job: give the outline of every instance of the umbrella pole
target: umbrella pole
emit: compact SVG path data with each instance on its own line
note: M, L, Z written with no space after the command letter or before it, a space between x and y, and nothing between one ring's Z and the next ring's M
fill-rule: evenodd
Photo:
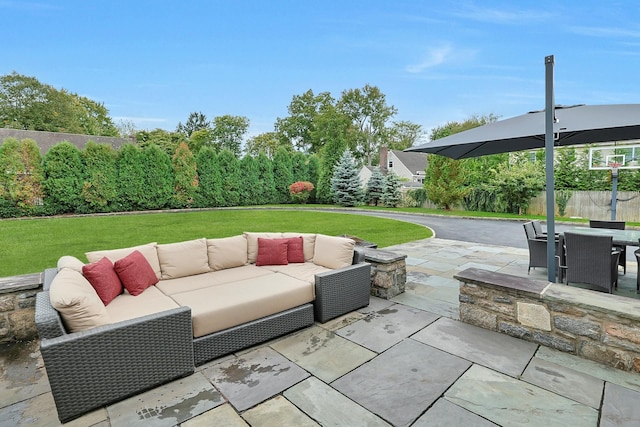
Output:
M553 126L555 118L554 87L553 79L554 61L554 55L545 56L545 149L546 191L547 233L547 260L548 282L556 282L555 241L555 226L554 219L555 211L554 188L554 137Z

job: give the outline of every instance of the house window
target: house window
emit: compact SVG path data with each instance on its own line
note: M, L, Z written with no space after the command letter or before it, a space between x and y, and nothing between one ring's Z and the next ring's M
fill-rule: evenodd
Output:
M393 168L393 160L389 160L388 163L388 168Z

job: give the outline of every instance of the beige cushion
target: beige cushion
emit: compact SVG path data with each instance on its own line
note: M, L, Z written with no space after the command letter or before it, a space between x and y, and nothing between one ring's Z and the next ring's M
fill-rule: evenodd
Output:
M207 253L207 243L205 238L175 243L158 245L157 248L158 257L162 274L161 279L169 279L182 277L209 272L210 270Z
M208 263L213 271L242 266L248 264L247 251L247 239L242 235L232 237L213 239L207 239Z
M302 233L282 233L282 238L288 238L302 236L303 238L303 250L306 263L313 261L316 236L316 234Z
M108 314L112 322L128 320L147 315L152 314L179 307L177 303L154 286L150 286L137 296L133 296L126 292L115 298L106 308Z
M256 262L258 251L258 238L272 239L277 238L282 238L282 233L276 232L243 232L244 235L247 241L247 248L248 262L252 264Z
M78 272L82 273L82 268L85 264L77 258L73 256L62 256L57 263L57 269L60 270L64 268L69 268Z
M315 251L313 261L316 264L332 269L336 269L346 267L352 264L355 244L354 240L348 238L329 236L318 234L316 236Z
M180 293L223 284L271 274L274 272L252 265L247 265L238 267L185 277L173 279L162 280L156 286L165 294L170 296Z
M147 259L158 279L161 279L161 270L156 247L158 243L155 242L151 243L127 248L107 250L87 252L85 255L90 263L96 262L105 257L109 259L114 263L118 260L124 258L135 250L138 250Z
M313 301L313 286L306 282L278 273L269 275L178 294L171 296L180 306L190 306L192 313L194 337L198 337L222 330L305 304Z
M306 262L304 263L291 263L287 265L277 265L258 267L260 268L284 274L307 282L311 284L315 284L315 274L331 271L332 269L318 265L311 262Z
M77 332L112 323L103 303L100 299L95 290L82 274L69 268L63 268L57 274L51 283L50 292L51 305L60 313L66 328L70 332Z

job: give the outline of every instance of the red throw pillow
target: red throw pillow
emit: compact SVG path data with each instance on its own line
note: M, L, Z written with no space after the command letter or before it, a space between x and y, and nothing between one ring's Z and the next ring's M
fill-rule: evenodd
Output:
M304 263L305 259L303 249L303 240L302 236L296 237L286 239L288 247L287 255L287 259L289 263Z
M82 268L82 272L85 277L93 287L101 300L106 306L114 299L123 292L123 286L118 276L114 270L114 266L108 258L104 257L97 262L85 265Z
M136 296L142 293L144 290L158 282L158 278L146 258L137 249L130 254L114 263L114 269L124 286L131 295Z
M270 239L258 238L258 252L256 262L256 266L273 265L287 265L288 263L287 255L288 239Z

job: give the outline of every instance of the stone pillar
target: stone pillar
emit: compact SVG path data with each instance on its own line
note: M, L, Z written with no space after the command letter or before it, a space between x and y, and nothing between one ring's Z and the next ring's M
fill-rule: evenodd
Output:
M41 273L28 275L8 277L0 279L0 343L5 343L32 339L37 337L37 331L35 325L35 298L38 291L41 290L42 282Z
M365 260L372 265L371 272L371 295L386 299L390 299L399 294L405 292L406 278L406 264L405 260L408 255L399 255L393 252L369 248L365 248Z

